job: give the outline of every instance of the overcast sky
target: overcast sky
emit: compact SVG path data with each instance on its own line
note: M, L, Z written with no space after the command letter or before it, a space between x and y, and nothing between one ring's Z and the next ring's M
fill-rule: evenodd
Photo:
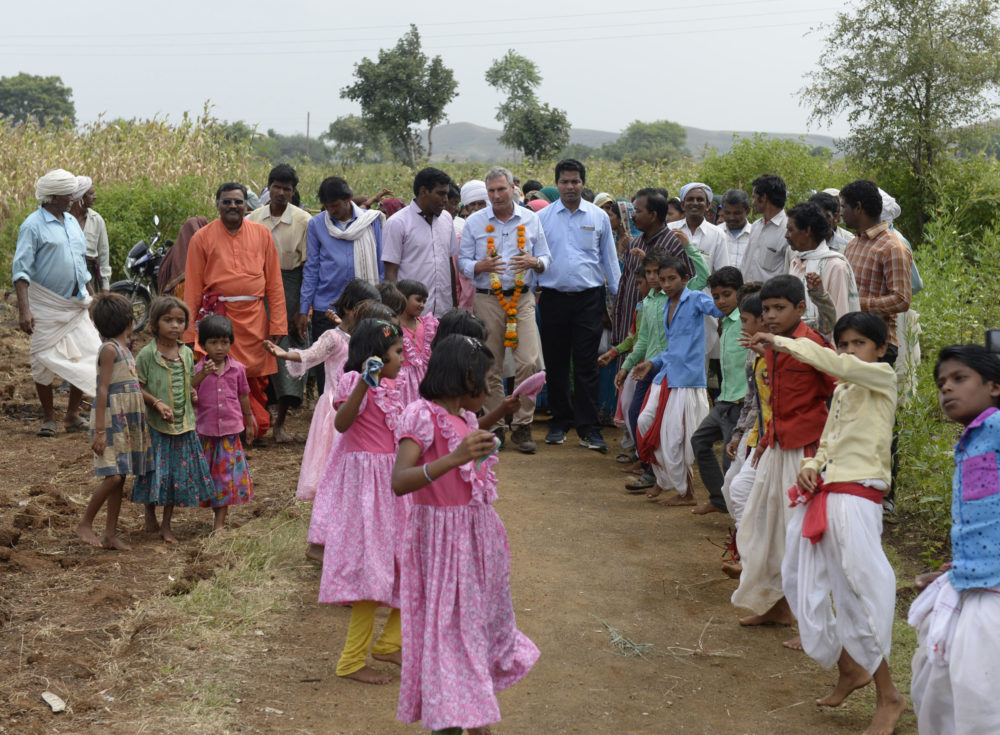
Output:
M573 127L618 131L634 120L668 119L699 128L844 135L848 129L842 121L827 129L807 126L807 112L798 102L805 74L817 68L826 31L842 4L831 0L723 0L716 2L635 0L528 3L462 3L385 0L374 3L308 0L222 2L181 0L151 4L120 0L103 0L90 4L52 0L39 5L28 2L5 3L0 39L0 77L17 74L58 75L72 89L79 122L88 122L100 116L148 118L158 114L176 121L185 110L196 114L209 99L218 118L244 121L284 133L305 132L307 112L311 113L311 135L320 134L334 118L359 110L338 94L352 79L354 63L392 46L413 22L420 30L425 54L440 55L458 80L458 95L446 110L449 120L498 127L494 117L498 96L483 80L485 70L510 47L536 62L543 76L539 98L566 111Z

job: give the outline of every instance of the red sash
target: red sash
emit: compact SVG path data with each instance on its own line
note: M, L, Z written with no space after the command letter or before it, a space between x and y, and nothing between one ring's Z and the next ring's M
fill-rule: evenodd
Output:
M660 386L658 403L654 420L645 434L642 434L636 425L636 444L637 452L641 460L648 464L656 463L654 454L660 443L660 428L665 408L670 391L667 385L667 380L665 376ZM647 391L643 404L643 411L649 399L650 391Z
M805 492L796 484L787 490L791 506L802 504L807 505L802 530L802 536L815 544L821 540L827 527L827 497L829 493L836 493L847 494L866 499L878 504L882 504L883 496L883 491L856 483L824 483L822 478L817 478L817 483L815 491L811 493Z

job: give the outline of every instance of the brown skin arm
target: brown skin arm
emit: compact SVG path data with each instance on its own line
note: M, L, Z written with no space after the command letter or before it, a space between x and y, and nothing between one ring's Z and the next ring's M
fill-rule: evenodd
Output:
M94 436L91 447L96 455L102 456L106 447L106 427L105 422L107 412L106 408L113 367L116 357L116 352L113 346L105 344L99 353L98 366L98 374L97 389L94 404Z
M22 279L15 282L15 288L18 301L19 317L19 326L26 334L32 335L34 326L34 319L30 309L28 293L28 282Z
M423 465L418 464L421 452L420 446L413 439L403 438L400 443L392 476L392 487L397 496L402 496L416 491L426 486L428 482L423 470ZM494 448L494 436L489 432L482 429L468 433L454 452L437 459L427 465L427 470L433 480L477 457L483 457Z
M399 264L387 262L384 262L384 272L385 274L384 281L396 282L398 279Z
M257 424L252 412L248 394L239 395L239 399L245 427L246 441L251 444L257 437Z
M343 433L347 431L353 423L356 418L362 402L367 392L369 386L363 379L359 379L354 389L347 399L340 406L337 410L334 423L337 431Z
M480 429L488 429L491 427L504 416L512 414L516 412L520 405L520 397L511 396L507 396L495 409L478 419L478 424Z

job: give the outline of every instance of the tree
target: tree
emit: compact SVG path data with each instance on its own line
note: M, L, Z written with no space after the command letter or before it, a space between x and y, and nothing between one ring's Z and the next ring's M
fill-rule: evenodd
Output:
M64 85L60 77L56 76L41 77L21 72L17 76L0 78L0 118L8 118L15 123L24 123L33 118L40 127L50 123L58 125L62 123L75 124L75 108L71 98L72 90Z
M938 164L962 138L964 127L985 121L996 108L996 92L1000 90L1000 27L997 22L998 0L869 0L850 14L840 12L825 41L821 68L807 76L812 83L804 89L804 103L812 105L811 120L828 123L846 111L851 130L842 147L876 172L904 160L907 179L903 186L911 191L920 231L933 202L931 188Z
M384 137L371 129L361 117L354 115L346 115L338 118L330 124L327 131L320 135L320 139L333 143L333 154L340 161L349 165L368 161L379 162L388 157L390 153Z
M504 127L498 141L535 159L555 154L568 144L570 127L565 111L539 103L534 89L541 83L541 76L533 61L509 49L504 58L495 60L485 75L486 82L503 94L503 101L498 105L496 118Z
M415 25L411 25L409 31L399 40L394 48L379 50L378 62L365 58L355 65L355 83L341 90L341 97L360 103L362 118L368 127L382 135L408 166L414 166L423 152L420 132L417 126L421 123L428 124L428 157L432 152L432 129L445 119L444 110L457 93L457 85L452 70L445 67L439 55L430 60L422 51L419 32Z
M603 145L600 156L616 160L661 161L673 162L688 154L686 146L686 131L680 124L666 120L661 120L647 123L636 120L627 127L616 141Z

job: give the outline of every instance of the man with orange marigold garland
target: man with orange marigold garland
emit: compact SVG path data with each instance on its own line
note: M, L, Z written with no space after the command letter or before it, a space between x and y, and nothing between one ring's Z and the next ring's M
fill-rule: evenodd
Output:
M462 234L458 258L458 271L474 281L476 289L473 313L485 322L488 332L487 345L497 359L489 378L489 394L484 407L488 414L504 400L502 380L504 349L512 348L515 365L515 387L538 370L540 343L535 317L535 299L532 290L535 275L543 272L551 263L550 253L538 217L530 209L515 206L513 176L505 167L494 167L486 174L485 183L490 204L467 218ZM534 399L522 398L513 418L511 443L524 453L535 453L536 445L531 436L531 424L535 407ZM505 438L504 424L499 423L491 430L503 442Z

